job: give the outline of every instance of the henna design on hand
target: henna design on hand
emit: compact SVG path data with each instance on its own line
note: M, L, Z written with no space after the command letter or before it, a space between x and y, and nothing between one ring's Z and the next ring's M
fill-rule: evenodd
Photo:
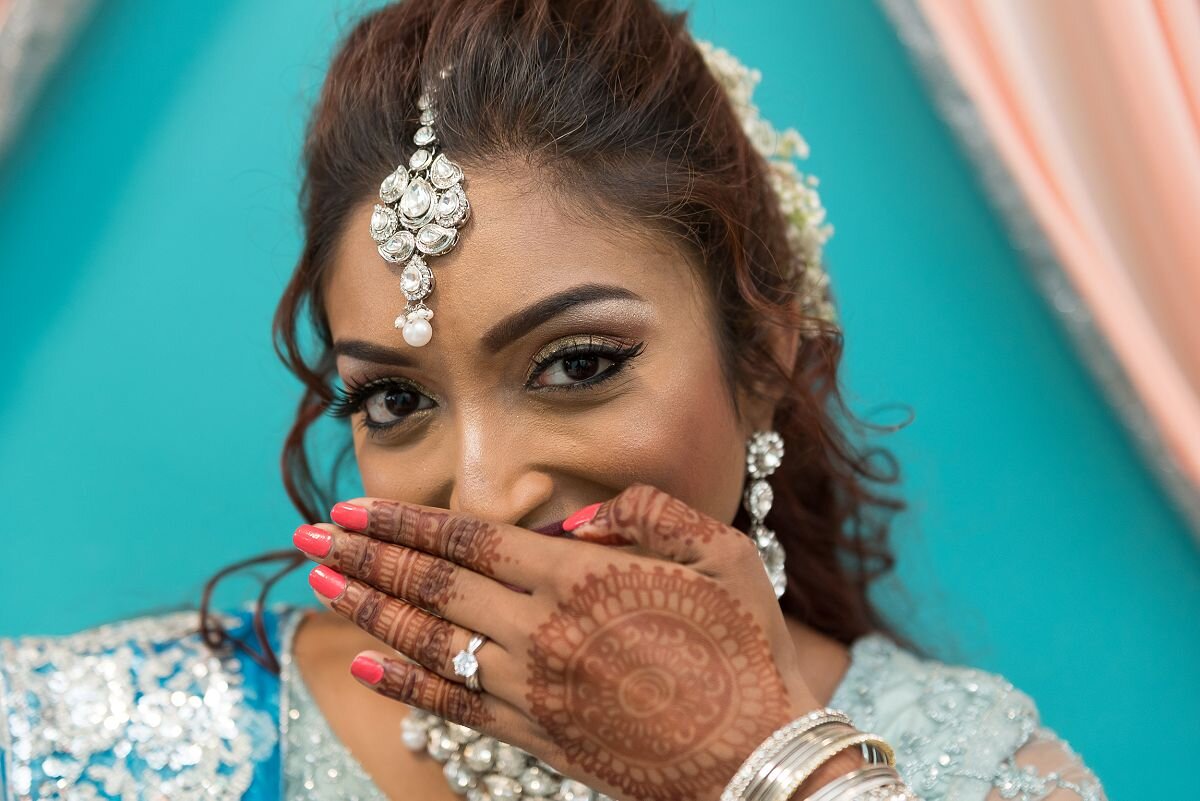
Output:
M330 603L335 610L378 639L432 670L444 670L451 660L451 641L455 630L454 625L415 606L391 598L379 591L351 579L342 595Z
M605 574L589 574L575 592L533 635L528 667L530 678L526 697L532 713L571 764L638 799L668 801L709 796L727 782L750 752L789 718L787 692L763 630L735 597L711 579L683 568L658 565L646 570L635 563L627 567L609 566Z
M399 701L431 711L449 720L478 729L485 729L495 722L495 715L488 709L484 696L418 667L391 658L383 659L385 673L376 690Z
M384 543L366 536L349 535L340 538L331 556L334 566L346 573L357 577L377 588L394 596L417 604L441 615L453 596L455 566L449 562L420 551Z
M455 567L447 561L413 550L405 550L395 557L395 578L392 586L394 590L393 595L410 600L433 612L441 614L453 596Z
M496 579L495 564L508 558L500 553L500 535L495 525L473 518L419 507L394 501L375 499L370 504L370 522L366 533L382 541L408 546L449 560Z
M716 537L743 536L741 533L702 513L680 500L650 485L635 485L626 489L610 501L602 505L589 525L607 533L601 536L586 537L589 541L604 544L632 544L636 539L628 532L632 529L642 528L646 535L646 547L653 551L677 552L680 546L707 545Z

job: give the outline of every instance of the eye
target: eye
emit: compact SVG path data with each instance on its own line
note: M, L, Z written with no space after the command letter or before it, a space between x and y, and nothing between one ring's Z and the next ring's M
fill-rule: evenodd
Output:
M630 344L595 336L578 336L554 342L538 353L533 360L533 368L527 380L527 387L532 389L567 390L590 388L614 376L630 364L632 360L642 352L645 343Z
M586 381L606 372L617 363L612 359L596 354L583 353L559 358L552 363L534 379L537 386L563 386Z
M328 405L327 414L334 417L349 417L361 411L366 413L361 424L373 434L390 429L401 424L414 414L433 408L437 405L433 399L410 382L391 378L385 378L361 383L347 379L345 388L335 387L336 398Z
M401 385L393 386L376 392L365 399L363 405L369 424L382 427L394 424L414 413L434 406L433 400L411 387Z

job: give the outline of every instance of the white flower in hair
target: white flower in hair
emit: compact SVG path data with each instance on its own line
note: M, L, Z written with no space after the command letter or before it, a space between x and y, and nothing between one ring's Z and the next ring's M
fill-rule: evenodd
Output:
M792 159L807 159L810 149L801 134L792 127L778 131L760 113L752 98L755 88L762 78L761 72L743 64L728 51L705 40L694 39L710 69L726 91L737 112L747 136L771 168L769 178L788 224L787 238L796 258L797 287L804 314L837 324L837 311L832 299L829 280L822 258L824 244L833 234L833 226L826 221L826 213L817 191L818 179L801 171Z

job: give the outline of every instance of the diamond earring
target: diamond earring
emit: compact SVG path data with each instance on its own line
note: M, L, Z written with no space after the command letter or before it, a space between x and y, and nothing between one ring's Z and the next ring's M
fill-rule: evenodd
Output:
M775 430L755 432L749 439L747 445L747 485L743 499L745 507L751 519L749 535L753 538L777 597L781 597L786 589L787 577L784 570L785 554L774 532L765 526L763 522L770 510L774 499L773 490L765 479L774 473L781 464L784 451L783 439Z

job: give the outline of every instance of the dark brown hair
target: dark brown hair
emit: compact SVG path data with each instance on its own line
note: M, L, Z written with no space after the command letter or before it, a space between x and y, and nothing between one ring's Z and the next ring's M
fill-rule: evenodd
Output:
M906 505L871 486L897 482L900 473L892 455L881 448L856 448L844 429L883 428L858 421L843 401L837 380L843 335L834 324L803 319L797 310L797 266L765 163L744 132L734 109L687 31L687 12L667 12L651 0L409 0L375 10L353 26L335 54L308 126L303 151L304 176L300 203L305 230L304 248L275 313L273 330L276 353L304 385L296 418L282 450L283 479L290 498L305 521L324 520L332 502L337 469L353 446L347 441L325 483L317 479L308 455L305 438L332 399L335 371L322 285L350 211L376 194L381 179L411 150L420 90L438 79L441 66L454 65L438 89L438 130L442 146L466 170L521 165L534 168L573 214L619 220L647 236L668 237L690 256L707 281L717 313L723 361L730 387L780 395L774 426L785 439L787 455L772 481L776 501L768 519L785 547L789 585L781 603L785 613L844 644L875 630L920 654L924 651L891 628L868 599L868 586L895 565L888 545L889 519ZM238 644L271 670L279 667L263 632L262 607L269 585L305 560L297 552L277 551L228 567L208 581L200 616L206 641L217 648L226 637L207 615L212 586L225 574L248 564L279 559L287 564L263 586L254 620L264 657ZM776 364L770 332L774 326L808 327L794 364ZM299 339L306 322L317 340L316 352L306 357ZM746 526L744 510L733 525Z

